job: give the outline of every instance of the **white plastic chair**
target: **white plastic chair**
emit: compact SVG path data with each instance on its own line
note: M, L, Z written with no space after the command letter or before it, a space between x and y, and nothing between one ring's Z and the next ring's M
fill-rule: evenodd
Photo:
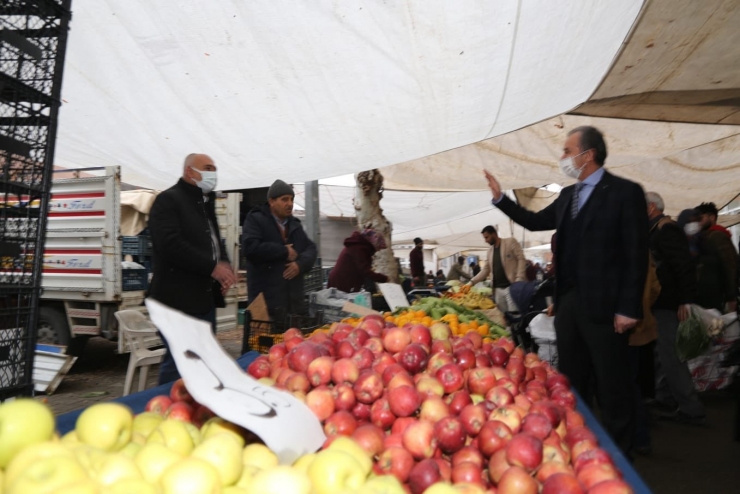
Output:
M140 368L138 392L143 391L146 387L147 376L150 365L160 363L166 350L164 348L156 350L148 350L145 340L147 336L153 336L157 334L157 327L143 314L137 310L116 311L115 316L119 323L119 336L130 342L130 357L124 385L123 396L130 395L133 378L137 368Z

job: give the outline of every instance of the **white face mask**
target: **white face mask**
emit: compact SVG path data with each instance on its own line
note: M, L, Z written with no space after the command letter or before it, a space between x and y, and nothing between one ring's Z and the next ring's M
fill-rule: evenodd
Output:
M699 222L690 222L692 223L687 223L684 227L684 231L687 236L693 236L697 234L701 231L701 226Z
M564 158L559 161L559 165L562 173L569 177L574 179L578 179L583 169L583 165L581 168L576 167L575 163L574 158L581 155L587 151L585 151L575 156Z
M214 190L217 184L217 171L208 171L198 170L192 167L191 169L201 174L201 181L193 179L198 187L201 188L205 195Z

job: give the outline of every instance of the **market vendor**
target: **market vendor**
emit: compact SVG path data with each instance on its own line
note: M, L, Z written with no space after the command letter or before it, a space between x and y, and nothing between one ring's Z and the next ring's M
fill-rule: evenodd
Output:
M484 240L489 246L486 265L470 282L471 286L477 284L490 276L491 286L494 290L494 298L498 308L504 313L516 311L517 307L511 298L509 289L512 283L526 281L526 260L519 242L513 237L503 239L499 237L496 230L492 225L487 225L481 232Z
M355 232L344 241L344 247L339 256L335 266L330 273L327 286L332 287L347 293L358 292L365 288L370 288L376 283L388 282L388 277L383 274L374 272L372 268L372 261L375 253L386 248L387 246L383 235L372 229L365 229L360 232Z
M243 226L242 247L246 262L248 293L248 300L250 304L262 293L270 313L274 317L277 313L305 315L307 311L303 290L303 275L313 268L317 255L316 245L307 236L299 220L293 216L294 192L291 186L281 180L276 180L269 189L267 196L268 202L253 209L247 216Z

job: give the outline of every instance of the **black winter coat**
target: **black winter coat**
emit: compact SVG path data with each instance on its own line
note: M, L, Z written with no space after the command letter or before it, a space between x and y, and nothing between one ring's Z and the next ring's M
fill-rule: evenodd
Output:
M676 310L678 306L694 302L697 284L695 266L691 257L688 240L683 230L673 221L660 222L660 218L656 218L650 225L649 244L651 253L656 264L656 273L661 286L661 293L652 307L656 309Z
M580 256L578 260L576 285L578 289L581 307L587 308L592 321L605 323L613 321L615 313L640 320L643 314L642 299L648 267L648 231L647 208L643 190L640 185L605 172L589 198L580 244ZM571 200L575 186L564 187L554 202L539 212L532 212L518 205L504 195L497 207L518 224L531 231L545 231L559 228L565 215L570 213ZM564 256L561 235L556 235L555 265L560 266ZM556 287L555 298L556 311L558 306L558 292Z
M288 220L286 228L286 240L283 240L281 230L271 212L268 203L249 212L244 222L242 236L242 251L246 261L249 304L262 292L270 312L274 314L277 309L283 309L286 314L305 314L306 310L304 301L303 284L303 275L313 268L317 255L316 246L307 236L299 220L292 216ZM287 262L287 244L291 244L299 256L296 260L301 274L291 280L284 280L283 275Z
M215 308L225 306L219 284L211 276L217 262L213 256L213 244L207 218L211 219L220 246L221 260L228 262L221 240L215 213L215 193L210 193L205 203L201 189L180 179L177 184L158 195L150 211L149 226L152 238L153 250L153 277L149 292L149 296L173 308L192 315L204 315Z

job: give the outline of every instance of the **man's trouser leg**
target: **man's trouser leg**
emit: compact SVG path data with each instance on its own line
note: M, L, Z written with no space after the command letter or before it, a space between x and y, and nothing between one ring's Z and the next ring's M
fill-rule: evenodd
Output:
M613 323L600 323L591 321L588 308L580 305L577 292L573 291L561 296L555 322L560 368L571 380L579 394L587 401L590 397L590 382L592 375L596 382L596 391L601 411L601 422L624 453L629 454L634 439L635 415L635 389L630 364L626 334L619 334L614 331Z
M164 344L166 351L160 364L159 369L158 384L163 384L175 381L181 377L171 353L170 348L164 336L160 332L160 336ZM216 334L216 310L214 309L205 314L199 315L190 315L194 317L210 323L213 334Z
M510 312L515 312L519 311L519 309L511 297L510 292L510 288L494 288L494 299L498 309L503 313Z
M657 351L660 362L660 368L671 395L677 404L681 412L692 417L705 417L705 411L696 391L692 377L686 362L681 362L676 353L675 346L677 331L679 323L676 310L654 309L653 313L657 321L658 330Z

